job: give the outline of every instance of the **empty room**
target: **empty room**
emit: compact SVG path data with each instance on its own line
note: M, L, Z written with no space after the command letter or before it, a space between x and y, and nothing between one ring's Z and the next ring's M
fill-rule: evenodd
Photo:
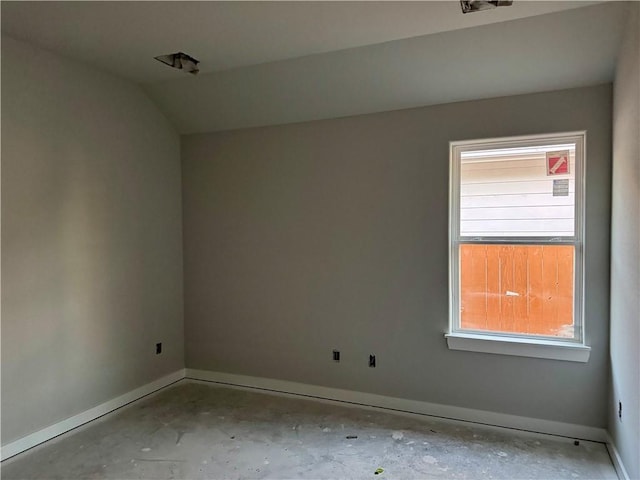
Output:
M461 479L640 479L640 3L632 1L454 1L1 2L1 474L4 479L326 479L330 478Z

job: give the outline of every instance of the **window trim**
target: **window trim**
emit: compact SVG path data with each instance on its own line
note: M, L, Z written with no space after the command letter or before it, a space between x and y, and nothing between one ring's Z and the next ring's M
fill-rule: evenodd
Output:
M586 335L584 321L584 290L585 284L584 271L585 251L584 238L586 141L586 131L567 132L459 141L450 141L449 230L449 328L445 335L449 349L584 362L588 360L590 349L586 344ZM567 339L554 337L468 330L462 330L459 326L460 318L459 313L459 271L458 246L463 243L505 244L574 245L574 324L577 330L574 338ZM465 151L528 146L534 147L555 143L576 143L575 182L575 200L574 233L573 237L548 236L544 237L460 237L460 183L461 153Z
M586 363L589 358L591 347L582 344L564 341L552 341L545 338L539 339L509 335L501 335L466 333L449 333L445 335L449 350L456 350L518 356L569 361Z

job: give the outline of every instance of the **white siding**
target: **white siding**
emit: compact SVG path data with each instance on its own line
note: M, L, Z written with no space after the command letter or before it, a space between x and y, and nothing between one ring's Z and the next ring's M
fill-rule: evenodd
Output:
M574 176L575 168L575 150L571 149L569 174L547 176L545 152L503 155L497 152L495 156L474 157L475 152L464 152L461 159L460 212L460 236L574 236L575 186ZM569 179L569 194L565 196L554 196L554 180ZM549 149L557 151L557 146Z

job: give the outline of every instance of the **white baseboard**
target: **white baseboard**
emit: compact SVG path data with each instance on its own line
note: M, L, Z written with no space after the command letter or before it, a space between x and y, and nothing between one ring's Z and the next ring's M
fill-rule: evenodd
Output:
M618 450L611 435L608 433L606 434L607 438L606 445L613 464L617 474L620 480L630 480L630 476L628 474Z
M28 435L1 447L0 460L5 460L31 448L111 412L145 396L155 392L184 378L185 376L185 368L177 371L106 402L38 431Z
M310 397L324 401L337 402L406 414L436 417L452 421L470 422L487 426L520 430L526 432L600 442L607 442L607 431L599 428L492 412L379 395L279 380L192 369L186 369L186 379L213 382L229 386L254 389L280 394Z

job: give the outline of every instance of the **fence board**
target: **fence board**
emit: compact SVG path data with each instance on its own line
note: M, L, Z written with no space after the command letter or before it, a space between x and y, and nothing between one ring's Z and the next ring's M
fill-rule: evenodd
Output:
M460 246L460 304L461 325L463 329L481 330L567 337L573 337L573 273L574 247L562 245L491 245L465 244Z

